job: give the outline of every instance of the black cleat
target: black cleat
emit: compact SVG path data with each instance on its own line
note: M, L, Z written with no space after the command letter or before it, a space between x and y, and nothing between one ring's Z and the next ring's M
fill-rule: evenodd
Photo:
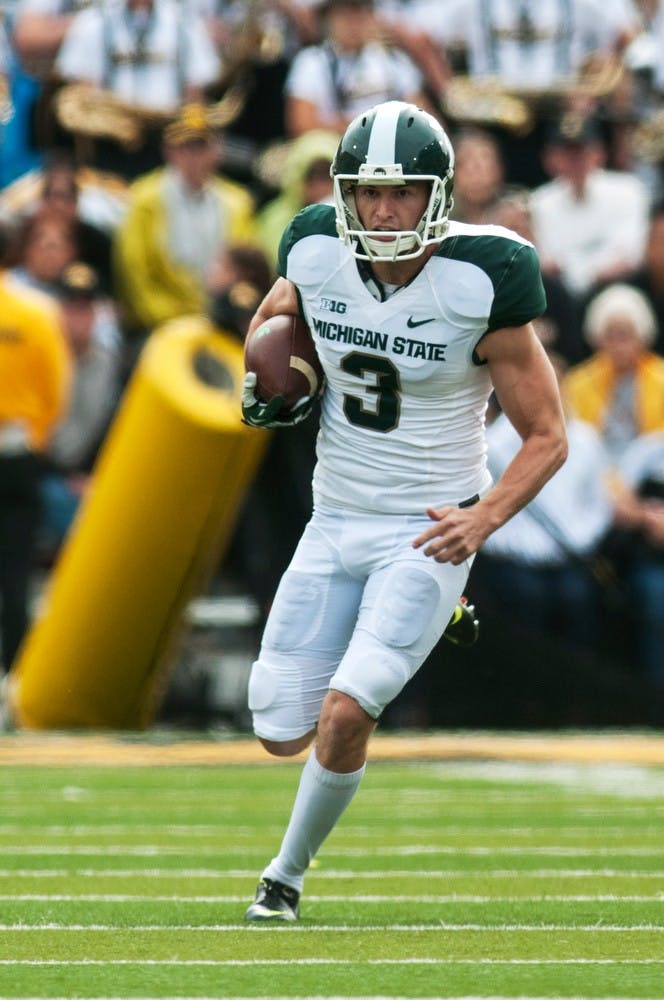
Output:
M474 606L467 603L467 599L463 596L458 603L443 635L451 642L460 646L471 646L476 642L479 634L479 621L476 615Z
M278 881L267 878L262 878L258 886L254 902L250 905L245 915L245 920L253 922L289 922L296 921L299 917L299 904L300 892Z

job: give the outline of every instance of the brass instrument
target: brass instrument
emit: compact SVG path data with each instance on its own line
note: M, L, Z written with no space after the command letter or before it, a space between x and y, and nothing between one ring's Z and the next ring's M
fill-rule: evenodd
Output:
M93 87L86 83L70 83L62 86L55 94L53 100L55 114L60 125L72 133L93 138L106 138L117 142L129 151L141 148L147 129L162 129L176 118L178 110L167 112L125 102L109 91ZM231 86L218 101L208 105L208 120L214 128L223 129L238 116L244 104L244 94L239 86Z
M634 129L631 139L632 151L637 158L649 163L655 163L664 162L664 107L653 113L648 120L641 121Z
M552 88L507 88L499 78L490 77L474 78L463 75L452 76L441 99L441 106L445 114L461 122L501 126L517 135L527 135L533 128L538 116L560 113L574 97L598 100L609 96L614 93L623 79L624 69L622 62L617 56L603 59L591 58L585 63L576 77L558 82Z
M10 121L13 116L14 110L11 97L8 78L0 67L0 127L4 126ZM3 54L6 45L4 35L5 37L6 28L4 10L0 6L0 39L0 46L3 50Z
M275 24L270 24L265 15L269 7L264 0L245 0L244 18L233 28L228 44L224 47L223 58L227 67L224 74L226 78L233 77L238 69L254 61L271 62L280 57L284 51L285 39Z
M534 124L533 114L528 102L524 97L508 92L501 84L499 80L489 77L475 79L467 76L454 76L449 81L440 102L444 115L461 122L485 125L500 125L519 135L524 135L531 131Z
M13 107L7 79L0 73L0 126L6 125L13 116Z
M146 128L150 126L165 126L172 116L121 101L111 92L94 87L86 83L64 84L55 94L53 99L54 111L59 124L65 129L75 134L96 138L106 138L116 141L128 150L135 150L141 146Z
M157 110L122 100L110 91L100 89L83 82L70 82L60 86L53 97L53 110L60 125L75 135L92 138L106 138L117 142L131 152L141 147L147 129L162 129L176 118L179 108L169 112ZM262 27L261 14L265 0L246 0L243 18L233 27L224 57L224 69L221 79L208 90L215 98L208 105L208 118L214 128L224 129L242 114L249 92L244 72L250 64L258 59L268 60L275 57L284 40Z

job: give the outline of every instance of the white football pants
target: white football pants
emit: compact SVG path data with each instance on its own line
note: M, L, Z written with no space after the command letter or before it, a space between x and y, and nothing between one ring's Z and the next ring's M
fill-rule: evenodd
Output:
M460 565L440 564L412 547L412 541L431 521L426 517L368 514L329 508L316 510L280 583L267 622L259 655L252 668L249 683L249 703L257 736L280 742L300 737L316 726L323 699L329 687L350 695L372 717L377 719L419 668L442 635L466 584L472 558Z

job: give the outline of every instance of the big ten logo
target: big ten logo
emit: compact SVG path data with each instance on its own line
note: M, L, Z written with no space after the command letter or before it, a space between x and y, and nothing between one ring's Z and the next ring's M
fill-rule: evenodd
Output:
M322 310L328 311L339 314L344 314L347 309L347 303L322 297L320 306Z

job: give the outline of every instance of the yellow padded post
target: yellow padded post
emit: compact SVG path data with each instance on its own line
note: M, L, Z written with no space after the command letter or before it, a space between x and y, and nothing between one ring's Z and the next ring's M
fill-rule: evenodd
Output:
M195 317L166 324L149 338L97 463L93 483L52 574L42 611L28 634L9 678L9 700L16 725L33 728L87 728L142 729L152 722L163 695L187 603L202 588L219 561L243 497L270 435L247 427L240 420L240 392L244 369L241 344Z

